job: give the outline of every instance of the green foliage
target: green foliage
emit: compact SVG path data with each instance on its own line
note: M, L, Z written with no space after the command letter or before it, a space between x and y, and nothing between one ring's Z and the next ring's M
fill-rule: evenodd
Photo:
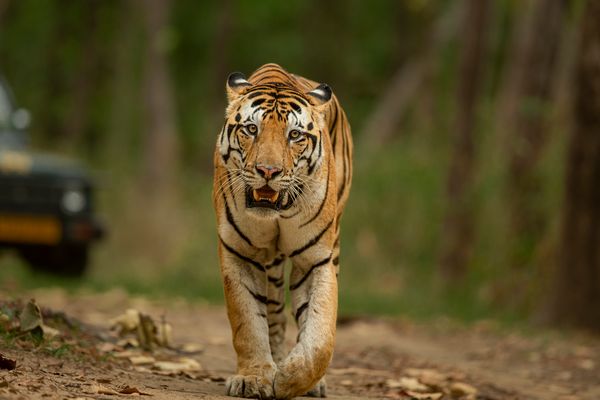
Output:
M92 11L87 2L12 0L0 23L0 68L12 85L20 105L32 110L32 142L39 148L67 151L86 159L98 173L101 209L110 229L110 237L95 253L95 264L83 283L32 272L13 258L0 259L0 285L15 284L23 288L62 285L73 291L82 285L100 290L118 286L139 293L200 298L221 302L223 297L217 260L214 218L210 196L212 153L225 106L224 85L227 73L238 70L248 74L265 62L278 62L289 70L330 84L347 110L357 144L354 184L343 222L340 285L340 314L377 313L430 317L442 313L468 319L494 315L507 319L524 316L524 310L503 307L503 295L496 286L506 278L507 255L515 244L508 238L506 194L504 188L506 163L502 153L504 132L496 132L494 113L519 3L509 0L494 2L495 23L490 34L485 91L478 106L480 122L476 137L478 158L472 208L476 221L476 239L469 276L462 285L443 291L436 273L443 215L460 41L452 40L435 55L435 69L398 129L399 136L369 159L359 144L368 141L361 129L397 68L416 58L429 42L432 24L453 2L420 0L404 1L245 1L201 2L186 0L172 2L171 23L161 34L160 48L169 56L180 146L179 173L175 206L180 216L177 228L164 234L176 236L176 249L167 260L157 261L144 253L153 246L140 240L138 221L144 217L144 199L132 195L138 184L144 139L143 62L148 43L144 35L140 13L132 2L96 1ZM561 198L564 125L557 124L539 167L542 182L538 205L551 223L547 241L552 242ZM85 83L89 84L84 126L74 142L66 135L75 110L82 110L74 93ZM544 273L535 269L523 279L535 279ZM537 252L535 244L524 244L525 253ZM536 113L540 105L531 104L531 111Z

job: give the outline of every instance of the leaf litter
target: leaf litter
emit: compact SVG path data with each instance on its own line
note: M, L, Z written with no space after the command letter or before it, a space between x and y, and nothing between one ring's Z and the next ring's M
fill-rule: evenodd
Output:
M50 398L110 398L145 395L171 399L198 398L185 393L223 395L225 377L233 371L235 358L230 346L224 310L218 307L197 307L191 315L189 308L174 306L168 314L175 322L176 332L164 316L163 304L154 308L147 303L119 301L102 313L97 311L101 306L91 295L88 303L80 296L64 305L52 306L85 318L92 313L95 319L92 326L85 325L63 313L41 306L48 303L42 299L30 308L34 329L22 333L20 319L28 303L12 304L9 308L0 300L0 329L4 334L1 354L17 364L15 370L0 370L0 399L39 398L43 393ZM415 324L393 325L378 319L364 323L359 321L341 326L335 357L327 378L330 391L338 397L434 400L502 400L528 398L572 400L596 399L600 397L584 393L597 382L600 348L596 340L574 342L570 348L546 341L540 343L514 335L497 336L490 341L484 340L487 331L445 329L437 336L436 327L426 326L428 333ZM548 396L523 395L529 388L505 377L520 366L528 366L527 375L520 375L528 385L541 386ZM200 337L201 344L176 345L172 338L175 333L179 342ZM42 324L57 330L56 337L43 337ZM430 352L431 346L418 347L423 338L436 345L436 353ZM481 375L481 368L469 368L471 365L497 366ZM476 347L469 346L470 334L482 343ZM447 356L434 361L444 345ZM108 330L111 321L114 330Z

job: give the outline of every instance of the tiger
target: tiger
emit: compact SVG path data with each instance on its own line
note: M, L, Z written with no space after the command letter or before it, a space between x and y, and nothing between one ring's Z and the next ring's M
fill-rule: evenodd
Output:
M353 146L350 126L346 115L330 87L288 72L276 64L264 64L247 79L241 72L231 73L226 82L227 103L225 122L218 136L214 156L213 202L217 219L218 252L227 313L231 329L233 346L237 355L237 372L226 381L227 396L268 399L287 399L301 395L326 397L325 372L332 359L336 330L340 244L340 221L351 187ZM289 280L292 314L298 326L296 345L286 354L284 340L286 327L284 278L285 260L292 260Z

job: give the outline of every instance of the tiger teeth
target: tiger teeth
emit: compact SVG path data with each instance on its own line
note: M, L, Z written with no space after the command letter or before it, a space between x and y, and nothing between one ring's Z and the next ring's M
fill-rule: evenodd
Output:
M275 193L271 196L263 196L259 194L257 190L253 190L252 192L253 198L256 202L264 200L274 203L278 200L279 196L279 192L273 192Z

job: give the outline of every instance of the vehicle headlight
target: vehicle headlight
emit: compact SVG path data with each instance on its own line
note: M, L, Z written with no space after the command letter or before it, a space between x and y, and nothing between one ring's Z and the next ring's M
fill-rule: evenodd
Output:
M81 190L77 189L69 189L63 193L61 204L63 209L67 212L72 213L76 213L81 212L85 208L86 204L86 199L85 195Z

